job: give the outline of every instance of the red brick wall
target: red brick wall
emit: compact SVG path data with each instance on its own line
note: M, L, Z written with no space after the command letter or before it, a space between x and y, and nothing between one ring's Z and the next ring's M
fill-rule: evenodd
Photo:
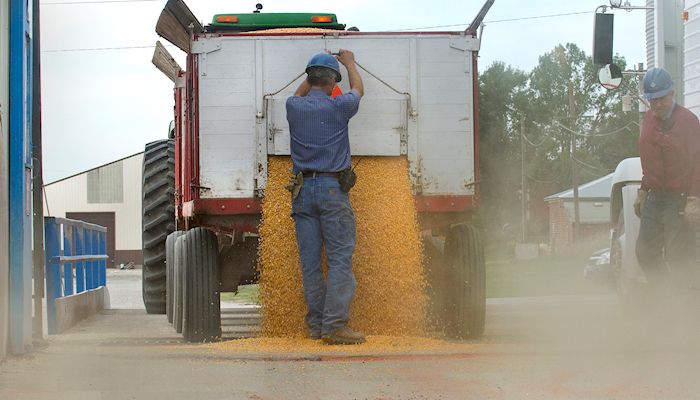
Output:
M571 244L573 237L573 226L565 210L563 201L553 201L549 203L549 241L551 251L554 252L558 249L569 246Z
M551 252L556 252L573 244L573 222L566 213L563 201L559 200L548 203L549 213L549 241ZM599 224L581 224L580 229L581 240L599 235L603 235L609 233L609 225L605 223Z

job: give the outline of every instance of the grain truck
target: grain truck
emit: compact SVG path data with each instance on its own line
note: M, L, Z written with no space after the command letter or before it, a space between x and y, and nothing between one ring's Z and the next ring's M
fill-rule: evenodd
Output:
M479 337L484 330L485 286L483 247L478 232L468 223L479 202L477 56L480 46L479 26L494 0L487 1L467 30L454 32L362 32L339 23L334 13L263 13L259 8L253 13L215 15L210 25L202 26L182 0L168 0L155 29L160 36L186 53L186 67L182 69L159 42L152 62L174 82L174 118L168 139L146 144L143 172L143 298L148 313L166 313L187 341L211 341L221 336L220 293L236 291L238 285L256 281L258 229L267 181L268 156L290 156L290 135L284 103L305 76L306 62L316 53L352 49L366 88L360 109L349 125L352 156L406 157L421 229L426 232L426 244L445 259L444 268L433 273L443 281L442 299L455 299L448 316L455 336L466 338ZM277 28L323 28L312 32L297 32ZM338 85L342 92L349 91L346 75Z

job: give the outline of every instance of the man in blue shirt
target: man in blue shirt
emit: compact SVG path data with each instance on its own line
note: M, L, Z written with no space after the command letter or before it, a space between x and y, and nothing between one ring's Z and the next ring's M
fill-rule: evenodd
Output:
M286 106L291 138L291 153L294 174L303 174L302 184L292 201L292 214L295 221L297 239L302 271L304 292L308 310L306 320L310 338L322 339L329 344L355 344L364 342L364 335L348 328L349 311L356 285L352 269L352 257L355 245L355 218L348 196L338 181L339 173L351 167L348 127L349 120L357 113L360 100L364 93L362 81L354 61L354 54L347 50L340 50L337 57L323 52L312 57L306 68L307 78L287 101ZM348 73L351 91L332 99L331 95L341 75L338 61L344 65ZM324 244L328 266L328 275L325 283L320 267L322 248Z

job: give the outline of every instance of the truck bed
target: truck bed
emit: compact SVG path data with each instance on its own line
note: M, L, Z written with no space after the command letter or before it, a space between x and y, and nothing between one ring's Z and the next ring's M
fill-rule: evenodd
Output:
M237 34L203 34L192 43L192 52L196 54L197 108L199 127L200 181L202 198L252 198L265 190L268 155L289 155L289 129L286 118L285 102L306 76L302 74L309 58L317 52L350 49L355 53L366 90L359 111L349 124L352 156L406 156L409 162L414 194L425 196L441 195L470 196L474 195L475 167L475 56L479 43L477 39L460 33L345 33L341 34L285 34L281 35ZM343 92L350 91L347 74L342 66L343 78L339 85Z

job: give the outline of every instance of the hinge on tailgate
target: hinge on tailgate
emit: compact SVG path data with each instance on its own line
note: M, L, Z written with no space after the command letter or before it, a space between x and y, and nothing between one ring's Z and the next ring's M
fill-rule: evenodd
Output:
M467 51L478 51L480 46L479 40L471 37L467 37L463 35L458 36L450 37L450 44L449 44L451 48L466 52Z
M203 39L192 42L192 54L205 54L213 52L222 49L221 38L203 38Z
M192 42L192 54L201 54L200 63L199 67L201 76L207 76L207 54L220 50L222 47L222 43L221 38L207 38L205 39Z
M400 127L395 127L394 129L399 131L400 137L400 154L405 156L408 152L408 131L406 126L398 126Z

